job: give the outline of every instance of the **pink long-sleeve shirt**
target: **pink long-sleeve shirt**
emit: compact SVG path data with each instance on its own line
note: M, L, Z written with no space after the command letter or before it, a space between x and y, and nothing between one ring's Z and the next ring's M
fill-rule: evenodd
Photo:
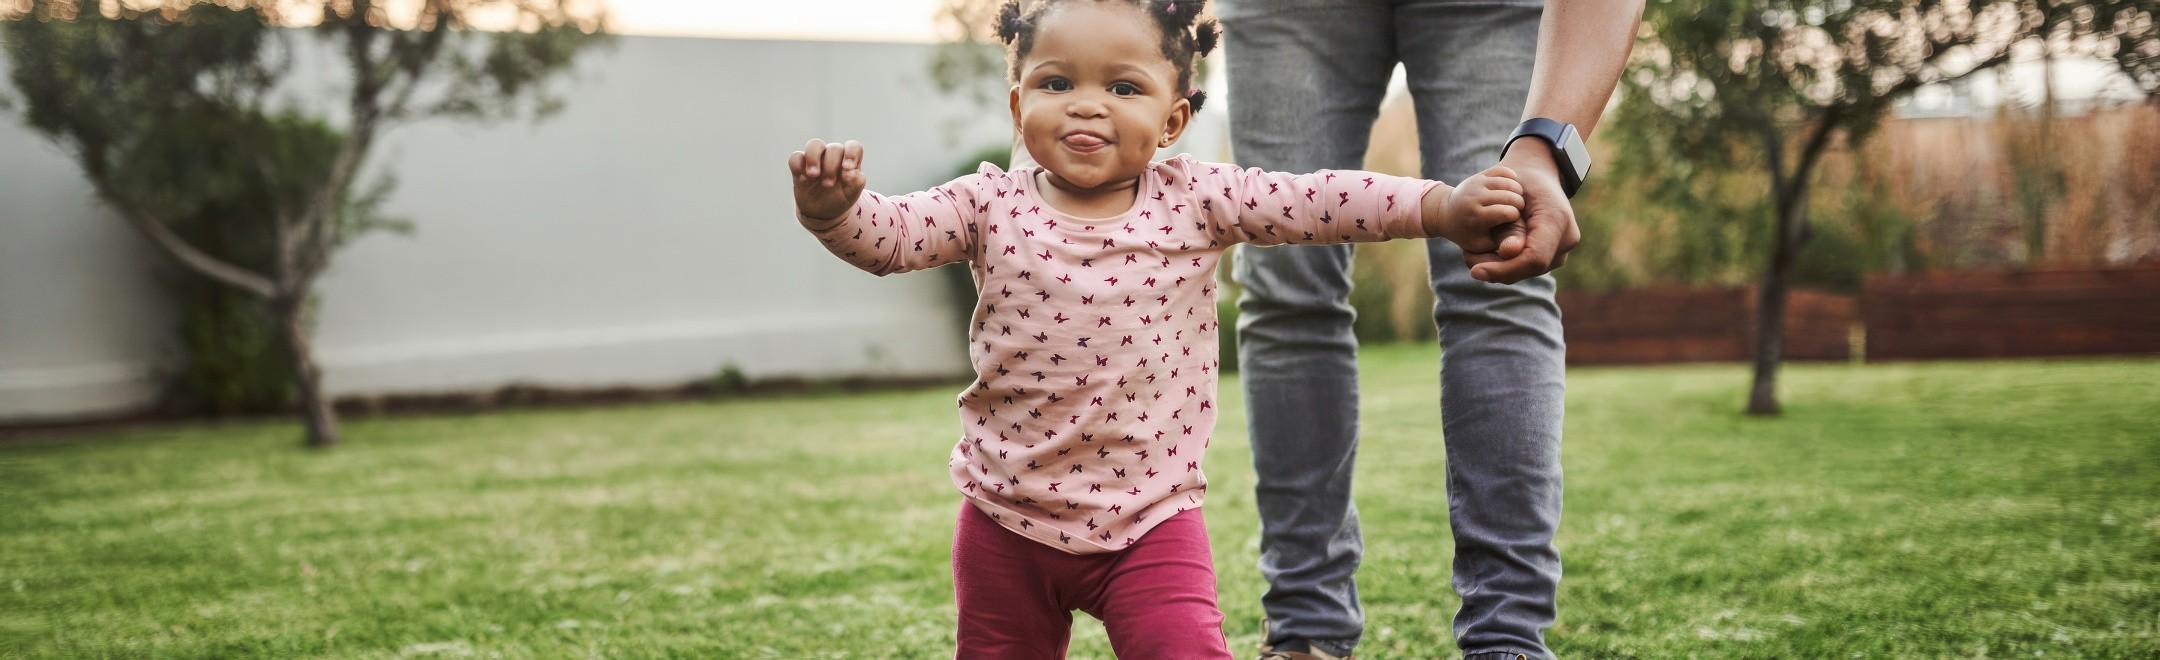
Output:
M977 172L923 192L891 197L865 191L851 210L832 220L799 219L835 256L878 276L964 261L970 263L979 296L970 327L970 356L977 378L956 400L964 432L948 460L954 485L967 499L1010 531L1075 554L1118 550L1177 512L1201 506L1207 486L1201 464L1216 420L1218 352L1215 272L1222 251L1233 244L1340 243L1423 237L1420 199L1435 182L1357 171L1286 174L1207 163L1183 155L1152 164L1140 180L1135 204L1121 216L1097 219L1071 217L1048 206L1039 191L1036 166L1005 172L987 162Z

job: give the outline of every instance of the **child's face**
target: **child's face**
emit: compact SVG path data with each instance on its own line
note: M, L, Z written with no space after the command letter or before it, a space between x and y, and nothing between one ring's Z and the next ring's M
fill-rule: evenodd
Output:
M1062 4L1040 19L1032 49L1020 67L1020 81L1010 92L1015 124L1030 155L1048 171L1075 187L1092 188L1137 178L1147 167L1157 148L1175 141L1191 116L1190 103L1176 86L1177 70L1161 53L1161 34L1152 17L1126 2Z

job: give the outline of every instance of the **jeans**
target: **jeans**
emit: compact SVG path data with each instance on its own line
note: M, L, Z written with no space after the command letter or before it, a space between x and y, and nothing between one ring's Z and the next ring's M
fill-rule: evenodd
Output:
M1241 166L1296 172L1361 166L1371 127L1396 62L1402 63L1415 106L1424 177L1455 183L1495 162L1527 99L1542 6L1538 0L1222 0L1234 157ZM1456 545L1453 585L1463 600L1452 630L1463 653L1551 657L1542 635L1553 622L1561 565L1553 541L1562 507L1561 443L1565 347L1550 274L1508 286L1472 280L1454 243L1427 240L1442 360L1440 401L1450 525ZM1351 245L1239 247L1232 274L1243 287L1237 332L1256 477L1269 644L1302 639L1336 654L1350 652L1363 632L1363 617L1354 579L1363 549L1351 484L1357 445L1357 364L1350 291Z

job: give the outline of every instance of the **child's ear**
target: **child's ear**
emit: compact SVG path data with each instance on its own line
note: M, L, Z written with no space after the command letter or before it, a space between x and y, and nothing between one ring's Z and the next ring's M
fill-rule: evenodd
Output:
M1177 142L1184 131L1189 125L1193 114L1190 100L1181 97L1176 100L1166 121L1161 146L1166 147Z
M1021 89L1017 84L1009 89L1009 105L1015 137L1022 135L1021 113L1020 109Z

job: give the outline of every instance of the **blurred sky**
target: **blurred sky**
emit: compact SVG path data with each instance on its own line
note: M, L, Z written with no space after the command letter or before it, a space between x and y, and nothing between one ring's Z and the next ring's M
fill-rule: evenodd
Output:
M941 36L935 18L942 0L608 0L617 32L640 35L865 41L934 42ZM2039 97L2041 69L2035 49L2001 76L1977 76L1963 91L1969 102L1985 108L2010 99L2031 102ZM2136 91L2106 63L2090 61L2060 62L2056 72L2057 95L2065 99L2136 98ZM1939 87L1923 91L1910 102L1911 106L1961 106L1951 90Z
M941 0L609 0L616 30L628 34L806 39L929 42L937 38L933 20Z

